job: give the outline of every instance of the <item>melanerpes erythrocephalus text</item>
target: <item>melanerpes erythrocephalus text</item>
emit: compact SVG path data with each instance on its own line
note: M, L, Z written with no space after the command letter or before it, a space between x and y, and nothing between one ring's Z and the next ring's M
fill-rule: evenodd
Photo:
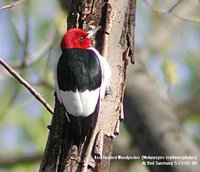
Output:
M91 47L91 38L97 30L101 27L98 27L95 29L87 32L81 29L73 28L67 31L64 35L61 41L60 48L61 46L62 53L58 61L55 75L56 79L55 87L56 95L59 101L64 107L66 112L68 129L67 136L70 144L76 144L77 146L81 144L85 138L94 127L99 110L99 106L101 99L103 99L107 90L109 86L109 80L111 76L111 71L108 63L104 57L93 47Z

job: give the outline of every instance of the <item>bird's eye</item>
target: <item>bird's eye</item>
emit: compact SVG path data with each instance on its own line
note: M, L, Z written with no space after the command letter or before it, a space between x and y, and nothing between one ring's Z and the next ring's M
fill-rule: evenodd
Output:
M83 41L85 39L82 35L82 37L80 37L80 40Z

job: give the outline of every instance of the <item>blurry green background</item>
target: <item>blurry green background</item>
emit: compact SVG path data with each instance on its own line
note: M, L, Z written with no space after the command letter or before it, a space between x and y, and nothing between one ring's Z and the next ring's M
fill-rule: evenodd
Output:
M137 5L136 28L136 63L143 63L149 75L155 83L160 95L163 99L169 100L185 130L194 140L200 146L200 57L200 2L196 0L182 1L171 13L166 11L178 1L176 0L170 0L166 1L158 0L138 0ZM0 57L10 65L43 96L52 107L54 106L54 85L53 72L57 61L61 53L59 47L61 37L66 30L66 21L67 15L62 9L58 1L52 0L45 1L33 0L25 0L24 2L10 9L0 10ZM21 85L11 76L7 72L3 67L0 67L0 172L8 171L21 172L34 172L38 170L40 161L46 142L48 134L47 124L49 125L51 118L51 114ZM121 135L116 139L114 147L113 154L125 148L132 149L132 139L122 124L121 126ZM147 171L144 167L140 167L136 162L124 161L126 167L126 171ZM14 1L8 0L0 0L0 7ZM112 165L116 165L113 160Z

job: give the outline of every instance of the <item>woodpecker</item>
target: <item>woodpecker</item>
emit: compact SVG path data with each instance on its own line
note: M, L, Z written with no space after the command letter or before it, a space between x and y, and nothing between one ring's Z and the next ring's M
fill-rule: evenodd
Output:
M73 28L67 31L64 35L61 41L60 45L62 53L58 61L55 74L56 78L55 89L56 95L59 101L64 107L66 115L67 123L67 139L70 144L76 144L78 147L83 142L85 138L93 128L94 128L99 111L99 107L101 99L105 98L106 91L109 87L109 82L111 75L111 71L108 63L104 57L93 47L91 47L92 36L98 31L100 27L98 27L95 29L87 32L81 29Z

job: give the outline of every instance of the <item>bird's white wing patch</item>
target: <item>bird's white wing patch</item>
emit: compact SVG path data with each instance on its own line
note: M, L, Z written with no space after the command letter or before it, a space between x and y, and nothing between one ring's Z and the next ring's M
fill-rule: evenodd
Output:
M64 91L60 90L60 93L63 104L65 107L66 111L70 114L75 116L79 116L83 111L82 104L79 93L78 92L77 90L76 92L70 91Z
M78 94L80 94L80 96L82 104L83 110L82 116L87 116L93 113L95 109L98 102L99 97L100 93L100 88L98 88L92 91L87 90Z
M96 107L98 101L99 95L99 88L93 91L89 91L87 90L83 92L78 92L78 90L75 91L77 92L69 91L65 91L59 90L63 105L65 106L66 111L70 114L74 116L79 116L86 117L92 114L94 111Z
M110 85L111 71L110 67L105 57L102 56L95 48L91 47L89 49L95 52L95 53L99 59L101 67L102 75L102 81L100 95L100 96L102 100L105 96L106 90L109 89Z

